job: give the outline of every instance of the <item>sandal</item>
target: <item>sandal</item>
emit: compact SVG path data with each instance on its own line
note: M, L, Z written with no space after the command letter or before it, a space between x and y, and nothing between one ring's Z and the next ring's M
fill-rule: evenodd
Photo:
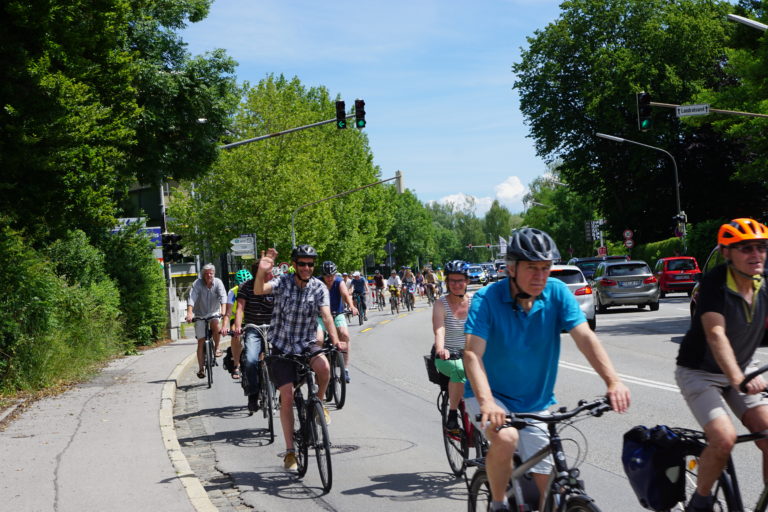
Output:
M237 380L241 378L241 372L239 368L235 368L231 375L232 375L232 379L233 379Z
M202 369L198 371L197 374L196 374L199 379L201 379L205 378L205 373Z
M222 357L223 354L221 350L219 349L220 350L216 350L215 355L215 357Z

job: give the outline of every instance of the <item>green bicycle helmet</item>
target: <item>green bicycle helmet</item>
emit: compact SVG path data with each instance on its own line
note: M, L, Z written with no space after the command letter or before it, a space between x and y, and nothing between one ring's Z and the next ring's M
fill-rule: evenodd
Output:
M235 275L235 281L238 286L242 285L245 282L251 279L252 279L252 275L249 271L245 269L240 269Z

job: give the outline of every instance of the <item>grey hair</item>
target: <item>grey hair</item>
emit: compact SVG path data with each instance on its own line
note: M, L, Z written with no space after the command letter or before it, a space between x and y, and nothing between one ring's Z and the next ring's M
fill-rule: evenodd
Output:
M201 270L203 273L207 270L214 270L215 273L215 266L211 263L207 263L209 264L204 265Z

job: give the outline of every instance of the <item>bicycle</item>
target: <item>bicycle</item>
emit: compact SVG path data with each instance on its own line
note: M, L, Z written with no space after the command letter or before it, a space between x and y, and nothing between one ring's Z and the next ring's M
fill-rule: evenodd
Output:
M569 468L563 448L563 441L557 428L561 425L571 426L577 421L573 419L582 414L599 418L605 412L611 410L607 397L602 397L590 402L581 399L578 406L570 410L563 407L550 414L520 413L507 415L506 427L521 429L529 426L528 420L539 421L546 424L549 444L524 461L516 462L506 493L509 502L510 510L538 510L540 496L528 473L536 464L551 455L555 463L544 499L544 512L556 511L561 512L600 512L593 499L585 493L583 482L579 480L578 460L573 466ZM469 487L468 511L472 512L489 509L491 500L490 489L485 466L485 459L467 460L467 466L476 466L478 469L472 477ZM481 415L477 415L478 422Z
M249 328L254 328L259 332L262 338L262 345L263 357L260 357L258 364L259 384L258 397L263 416L267 421L267 426L270 443L274 442L274 415L277 411L277 391L271 378L266 360L270 353L268 338L268 334L269 324L253 325L255 324L248 324L244 327L243 331ZM246 368L246 356L247 346L244 342L244 333L242 337L243 347L240 358L240 368ZM248 377L248 372L243 371L241 378L241 385L244 391L249 390ZM249 417L254 412L249 409Z
M390 300L389 298L391 309L391 313L394 315L399 314L399 309L400 305L397 290L395 287L390 287Z
M213 381L213 366L218 366L215 356L214 349L214 342L212 338L212 331L210 325L210 320L222 318L220 314L216 314L206 317L193 317L192 322L202 321L205 322L206 327L206 331L204 345L204 366L207 379L207 387L211 389Z
M325 400L329 402L333 401L335 406L336 410L342 409L345 403L346 395L346 371L343 353L337 346L333 345L328 346L328 342L325 343L328 350L327 355L330 366L330 375L329 384L327 388Z
M407 310L412 311L415 305L414 288L414 284L404 285L405 291L405 295L404 300Z
M353 297L355 305L358 311L358 315L359 325L363 325L365 317L365 310L363 309L364 301L362 294L354 293Z
M436 300L434 288L434 284L428 283L426 285L426 293L429 306L432 306Z
M386 303L385 305L385 300L383 294L383 290L380 288L376 288L374 294L375 292L375 302L379 311L383 311L385 309Z
M299 479L304 477L308 469L308 456L310 448L314 448L322 485L324 492L329 492L332 486L332 465L329 436L322 403L316 394L317 386L315 380L315 375L310 365L310 359L329 352L329 348L324 348L310 356L305 354L279 355L269 355L266 360L284 359L291 362L297 366L297 379L294 383L294 389L293 393L295 412L293 439L296 452ZM307 398L305 399L302 388L306 384Z
M671 508L658 509L663 512L676 511L683 511L687 502L696 488L698 463L698 459L707 444L704 432L680 427L667 427L667 430L677 436L676 446L664 448L676 451L680 459L677 464L686 477L679 490L683 494L676 497L681 499ZM733 458L729 457L726 467L713 488L711 494L714 498L714 510L720 512L743 512L747 510L754 512L766 512L768 508L768 484L765 484L754 507L750 509L745 508L737 478ZM768 429L759 432L737 435L736 443L752 442L768 439ZM748 374L739 386L742 392L746 392L746 384L754 378L768 371L768 365L765 365Z

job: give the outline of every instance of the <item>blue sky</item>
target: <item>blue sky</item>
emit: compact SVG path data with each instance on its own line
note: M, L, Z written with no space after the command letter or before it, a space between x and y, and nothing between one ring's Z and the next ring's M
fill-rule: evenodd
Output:
M477 215L484 215L494 198L514 212L523 211L522 198L530 182L547 171L544 161L537 157L521 114L511 66L519 60L520 47L527 47L526 38L559 16L559 0L477 0L469 3L456 0L390 0L386 2L346 1L313 2L302 0L215 0L207 19L189 26L181 35L194 55L216 48L224 48L238 63L237 80L256 83L270 73L297 76L306 87L325 86L333 97L339 94L350 109L357 97L366 100L367 133L375 164L381 167L382 178L392 177L401 169L406 187L414 191L421 201L461 202L465 196L475 197ZM334 129L331 125L317 129Z

